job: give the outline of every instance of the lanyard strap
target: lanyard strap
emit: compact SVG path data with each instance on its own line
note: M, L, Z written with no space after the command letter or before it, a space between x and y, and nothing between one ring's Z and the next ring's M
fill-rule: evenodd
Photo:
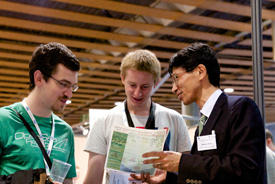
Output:
M38 124L26 102L25 99L21 102L23 106L27 112L33 123L39 135L39 138L41 142L45 149L46 149L45 144L43 138L43 136ZM51 117L52 117L52 128L51 132L50 141L48 145L47 154L50 158L50 156L52 150L54 138L55 127L55 123L53 118L53 114ZM48 176L50 172L49 171L49 167L44 157L44 161L46 169L47 174Z
M155 105L152 101L151 103L149 116L146 123L145 129L155 129ZM127 102L126 100L124 104L125 106L125 111L127 119L127 120L129 127L135 127L134 125L128 109Z
M33 137L39 146L47 163L50 168L52 167L52 163L48 155L47 154L45 149L37 135L35 134L33 130L23 117L23 116L14 109L13 109L20 118L27 129Z

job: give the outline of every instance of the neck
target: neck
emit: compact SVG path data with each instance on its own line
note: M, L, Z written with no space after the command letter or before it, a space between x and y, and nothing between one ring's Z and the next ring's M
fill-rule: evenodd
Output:
M132 103L127 102L127 106L130 113L137 115L145 116L149 115L150 108L151 104L151 99L147 101L144 105L137 106L130 104Z
M202 109L203 106L212 94L218 89L220 89L216 87L211 85L206 85L208 86L203 87L201 93L201 95L199 99L196 103L197 103L200 109Z
M35 89L32 91L31 91L27 98L25 100L32 113L37 116L44 117L50 117L50 116L52 112L51 110L46 108L42 102L40 100L41 97L38 96L36 91L34 91Z

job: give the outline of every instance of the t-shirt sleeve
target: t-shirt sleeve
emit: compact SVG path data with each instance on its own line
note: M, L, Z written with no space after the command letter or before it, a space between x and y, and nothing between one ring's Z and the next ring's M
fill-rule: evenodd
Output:
M2 119L2 112L1 114L2 109L0 109L0 157L1 157L3 149L4 142L3 137L4 132L3 131L4 129Z
M67 175L66 178L71 178L76 177L76 169L75 162L74 147L74 138L73 133L71 133L70 140L71 144L71 148L70 153L68 159L68 163L71 164L70 170L69 170Z
M92 126L87 139L86 145L84 151L92 152L105 155L107 154L107 142L105 136L107 129L107 128L111 128L105 126L106 117L101 117L97 119Z
M7 126L10 124L8 122L10 121L8 115L7 117L8 112L5 109L1 108L0 109L0 157L1 157L4 147L5 143L6 144L8 136L7 131L8 130L11 128Z
M177 116L178 126L177 132L178 134L178 138L177 142L178 146L177 145L178 149L177 151L180 152L190 151L191 149L191 142L187 126L185 122L185 121L181 115L179 115Z

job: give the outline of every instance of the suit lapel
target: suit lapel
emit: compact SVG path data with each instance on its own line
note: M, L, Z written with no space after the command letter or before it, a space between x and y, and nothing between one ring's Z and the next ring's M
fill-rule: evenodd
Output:
M211 132L213 128L218 121L218 119L222 114L222 112L224 108L223 106L226 104L227 97L223 92L219 97L211 113L209 118L208 119L206 124L203 129L201 133L201 135L207 135L211 134ZM197 153L197 139L196 139L198 135L198 126L195 132L194 141L194 142L191 149L191 153L194 154L196 151Z
M222 105L223 106L226 100L226 96L223 92L219 97L210 115L210 116L207 121L205 126L204 126L202 131L201 134L202 135L206 135L211 134L211 132L213 128L218 121L217 121L221 114L222 114L223 109Z

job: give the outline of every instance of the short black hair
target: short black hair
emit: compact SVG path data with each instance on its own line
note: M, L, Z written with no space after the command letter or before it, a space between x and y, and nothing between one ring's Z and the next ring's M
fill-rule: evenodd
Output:
M187 72L190 72L194 70L199 64L203 64L206 68L208 76L209 81L212 85L216 87L220 87L220 68L219 64L217 60L215 51L208 46L207 44L201 43L195 42L197 43L194 43L190 46L183 49L178 52L170 59L169 68L168 70L170 74L171 75L173 71L173 68L177 68L180 67L184 68Z
M30 84L29 89L31 90L35 87L34 78L34 73L36 70L40 70L43 75L44 79L47 81L50 76L54 73L58 64L63 64L64 66L72 71L79 71L80 69L80 65L79 61L75 55L74 55L70 49L69 49L64 45L60 43L55 42L51 42L47 44L42 44L36 48L29 63L29 72Z

